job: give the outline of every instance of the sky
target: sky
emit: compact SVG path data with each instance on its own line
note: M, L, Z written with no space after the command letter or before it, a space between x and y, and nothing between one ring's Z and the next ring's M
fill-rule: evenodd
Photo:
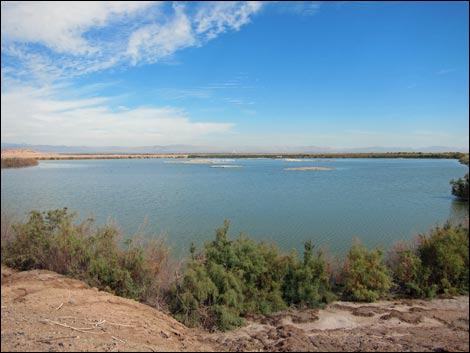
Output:
M429 146L445 146L469 149L469 2L362 2L148 2L144 1L94 2L37 2L1 1L1 142L77 146L143 146L179 144L236 148L242 146L320 146L328 148L354 148L374 146L420 149Z

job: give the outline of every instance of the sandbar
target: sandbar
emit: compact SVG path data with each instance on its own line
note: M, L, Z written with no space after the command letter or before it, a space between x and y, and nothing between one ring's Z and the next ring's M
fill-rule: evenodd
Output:
M284 168L284 170L289 170L306 171L324 171L335 170L335 168L316 167L300 167L298 168Z

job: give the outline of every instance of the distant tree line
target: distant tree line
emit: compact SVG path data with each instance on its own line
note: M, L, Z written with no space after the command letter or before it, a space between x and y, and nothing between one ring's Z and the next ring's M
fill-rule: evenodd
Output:
M289 153L285 154L279 153L206 153L188 154L188 158L300 158L377 158L415 158L438 159L457 159L466 158L468 165L468 155L460 152L445 152L439 153L417 152L386 152L384 153Z

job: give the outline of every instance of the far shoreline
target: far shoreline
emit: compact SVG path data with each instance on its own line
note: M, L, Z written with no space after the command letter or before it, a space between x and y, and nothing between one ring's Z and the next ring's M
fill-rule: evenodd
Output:
M85 153L76 154L70 153L45 153L32 150L26 150L22 149L16 150L1 150L1 159L18 158L30 158L38 160L73 160L96 159L160 159L164 158L175 159L201 159L214 158L237 159L241 158L246 159L264 158L271 159L280 159L293 158L297 159L316 158L359 158L372 159L377 158L381 159L386 158L402 158L411 159L416 158L421 159L457 159L468 158L468 153L456 152L442 152L438 153L416 152L397 152L375 153L304 153L300 154L290 153L285 154L273 153L221 153L193 154L189 153L149 154L131 154L121 153L117 154L113 153L108 154L100 153L99 154Z

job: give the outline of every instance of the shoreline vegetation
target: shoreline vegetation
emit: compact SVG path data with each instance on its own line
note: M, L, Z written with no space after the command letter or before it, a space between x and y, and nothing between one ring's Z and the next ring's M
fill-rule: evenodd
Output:
M33 158L27 158L13 157L11 158L1 158L1 167L2 169L7 168L18 168L36 166L38 165L38 160Z
M456 152L443 152L439 153L417 152L397 152L375 153L300 153L302 154L290 153L285 154L279 153L210 153L205 154L201 153L194 154L190 153L181 154L177 153L173 154L127 154L123 153L117 154L95 154L45 153L27 149L20 149L16 150L1 150L1 159L16 158L32 158L38 160L53 160L96 159L133 159L166 158L189 159L210 159L206 161L201 160L201 163L209 163L209 160L214 159L258 158L281 159L288 161L300 161L304 159L319 158L418 158L441 159L458 159L464 164L468 164L468 153Z
M290 308L304 309L322 307L334 300L373 302L380 299L415 298L426 299L437 297L446 298L469 293L469 244L468 217L464 224L436 226L426 234L419 234L413 242L396 244L386 251L379 249L368 249L355 240L345 258L335 260L322 250L314 252L313 240L304 241L302 256L297 256L295 250L282 254L276 245L254 240L241 234L237 237L229 237L229 221L215 231L215 239L206 243L198 250L192 242L188 259L182 262L173 260L165 241L160 239L146 240L140 235L123 241L117 225L96 226L92 218L76 223L76 214L64 209L44 212L32 211L27 221L17 222L2 211L1 248L1 263L19 270L46 269L84 281L90 285L117 295L133 299L168 312L187 326L208 329L230 330L243 324L244 318L253 315L267 315Z

